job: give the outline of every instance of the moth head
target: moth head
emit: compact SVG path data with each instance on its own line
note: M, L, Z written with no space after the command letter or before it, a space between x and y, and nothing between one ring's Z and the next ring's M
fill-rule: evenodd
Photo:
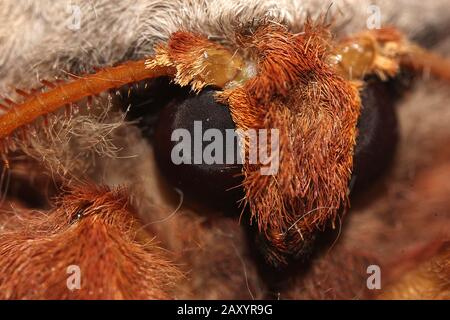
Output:
M255 223L265 246L268 260L276 264L288 262L286 257L302 255L310 244L316 232L335 225L336 217L347 206L348 188L353 168L354 148L357 135L357 123L361 107L359 91L362 86L364 76L374 74L383 79L395 75L402 63L414 70L425 69L424 61L429 62L431 72L444 79L450 79L447 72L450 68L445 60L429 53L406 41L393 29L367 31L339 41L333 38L330 27L322 21L314 22L307 20L302 32L293 34L285 26L264 20L238 29L234 46L226 46L201 35L183 31L173 33L167 42L155 47L153 56L145 60L127 62L121 65L99 70L95 73L75 78L72 82L55 83L45 82L46 91L17 92L26 98L20 104L7 100L8 106L0 106L7 111L0 118L0 136L4 153L13 148L17 139L16 132L40 118L67 106L70 115L73 105L84 99L89 103L93 96L146 80L167 76L178 86L187 87L199 97L210 97L198 94L205 89L215 88L214 102L228 107L233 124L240 138L240 153L242 161L242 183L232 187L242 186L244 195L241 202L243 211L248 209L251 223Z
M286 256L301 254L317 230L323 230L329 223L333 224L339 209L345 206L353 162L353 152L356 136L356 125L360 109L360 102L357 84L344 79L335 67L328 62L333 49L333 42L328 27L308 21L302 33L292 34L282 25L265 22L249 31L237 34L238 49L226 48L202 36L181 32L174 33L168 43L157 48L155 58L148 60L147 67L166 66L175 68L174 82L182 86L190 85L195 92L211 84L221 88L216 95L216 100L228 106L233 120L241 135L243 162L242 170L244 194L243 207L249 207L251 220L255 222L262 237L267 240L267 259L274 263L286 262Z

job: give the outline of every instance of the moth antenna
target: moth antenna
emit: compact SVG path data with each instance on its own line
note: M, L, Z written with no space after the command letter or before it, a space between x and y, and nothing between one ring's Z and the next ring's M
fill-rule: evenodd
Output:
M40 82L45 86L49 88L53 88L52 89L56 87L56 84L50 81L43 79L41 79Z
M15 106L16 104L14 101L4 96L0 96L0 98L1 98L10 106Z
M65 82L58 84L60 80L56 80L57 84L50 83L44 79L42 83L50 87L48 91L42 92L32 96L28 96L22 103L16 103L7 98L3 98L5 102L13 107L7 110L4 114L0 116L0 139L5 138L17 129L33 122L39 117L56 111L69 103L75 103L85 98L96 96L111 89L116 89L127 84L137 83L142 80L163 76L173 75L175 71L173 67L161 66L156 66L152 68L148 68L145 63L148 59L143 60L127 62L116 67L105 68L93 74L89 74L85 76L78 76L67 73L74 81Z
M400 63L405 67L412 70L417 73L420 72L428 72L439 79L450 82L450 61L439 55L424 49L417 46L412 46L412 49L406 54L402 56Z
M26 92L23 90L16 88L15 90L17 94L18 94L23 97L28 98L31 94Z

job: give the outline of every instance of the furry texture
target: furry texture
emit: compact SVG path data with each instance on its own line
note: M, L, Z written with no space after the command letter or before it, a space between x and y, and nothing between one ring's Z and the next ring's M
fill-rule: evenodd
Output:
M248 38L242 39L244 45L251 48L257 60L258 74L241 87L224 91L220 96L228 103L235 123L239 129L276 129L280 130L279 145L280 170L274 175L260 175L260 165L251 164L248 160L244 164L244 185L246 196L253 218L257 221L259 229L276 249L269 251L268 259L274 263L286 263L284 255L290 254L299 255L315 230L322 230L329 221L334 221L337 211L346 200L348 183L351 173L353 157L353 148L356 137L356 122L361 108L358 89L340 77L325 61L329 53L330 36L326 27L307 22L301 35L293 35L278 25L268 25L260 27Z
M356 251L351 252L342 247L326 253L319 259L310 266L304 267L297 267L291 275L286 277L277 285L280 299L336 299L341 300L364 299L368 299L372 298L373 294L366 286L367 274L366 270L367 266L380 263L376 259L367 254Z
M0 269L2 276L0 280L1 298L6 299L156 299L169 298L174 281L181 276L180 272L168 262L159 248L150 242L144 245L137 242L137 235L133 230L133 224L137 223L129 206L127 196L124 190L111 191L104 187L83 186L71 191L60 200L56 209L46 214L34 212L18 212L3 225L4 229L0 237ZM81 271L80 290L70 290L66 284L67 274L66 270L71 265L77 265ZM148 241L148 237L144 237L141 241ZM51 268L46 264L51 261Z
M66 3L50 1L16 1L4 0L0 6L3 18L0 22L0 80L1 93L12 93L10 86L31 88L36 86L38 76L49 79L63 71L78 73L90 70L92 66L110 65L125 60L142 58L153 52L153 45L180 29L205 34L227 45L235 44L235 29L242 23L269 16L272 20L285 22L291 32L299 32L304 24L307 11L315 16L326 11L330 4L322 1L201 1L140 1L114 3L110 1L77 1L81 9L81 30L73 31L66 28L70 14L66 12ZM448 98L448 88L436 83L418 82L412 93L399 106L402 139L395 164L385 181L375 188L368 190L366 197L354 203L339 238L350 249L338 256L340 261L351 261L355 251L363 249L375 255L389 271L390 262L403 263L407 258L400 254L432 241L438 236L449 237L448 194L438 190L447 190L450 172L443 169L436 177L433 173L436 162L446 163L450 158L444 147L450 140ZM208 210L195 208L175 210L180 202L178 197L166 196L171 190L158 175L152 156L151 146L138 135L137 129L119 120L111 120L121 126L121 130L112 130L108 138L119 148L116 157L95 156L86 164L95 169L90 172L91 180L113 186L122 183L133 184L132 197L139 200L138 215L150 222L159 241L179 258L177 262L190 271L176 296L198 298L228 298L249 297L249 286L254 297L273 297L273 289L266 288L245 245L244 236L235 219L223 217L213 224L199 222ZM376 1L380 6L384 25L391 24L401 29L411 38L444 54L450 52L446 31L449 25L448 0L414 2L408 1ZM340 35L353 33L365 27L368 5L374 1L335 1L330 11L336 19L336 29ZM95 130L83 131L83 120L56 135L51 150L58 150L58 135L71 136L70 141L82 146L88 141L99 141L98 147L103 145L104 132ZM296 293L287 288L276 291L282 299L286 295L294 299L300 296L334 298L326 293L331 285L338 293L340 285L333 281L329 286L304 286L308 292ZM202 227L196 234L180 239L178 230L190 229L189 221ZM419 176L425 181L429 179L434 188L410 186ZM65 148L66 152L51 159L62 157L68 161L75 159L77 153ZM350 278L354 268L347 268L345 264L338 272ZM49 259L38 261L44 270L56 261ZM92 128L101 128L104 120L91 119ZM320 255L312 264L320 270L321 261L328 259ZM208 270L221 270L210 274L209 278L201 276ZM302 272L296 281L309 281ZM74 137L68 133L76 128L80 134ZM10 216L0 215L3 226ZM230 266L221 269L225 256ZM203 245L184 246L188 243L196 244L201 238ZM66 277L62 277L57 285L65 285ZM234 234L230 239L222 234ZM31 294L25 290L21 297ZM57 298L69 297L60 294Z
M210 41L203 35L199 35L187 32L178 31L172 34L169 39L167 45L160 45L156 47L155 58L150 58L146 63L147 69L152 69L160 66L168 68L173 67L177 70L173 80L182 87L189 85L195 92L199 92L203 88L208 85L213 86L222 87L235 78L242 67L242 63L238 55L234 55L228 50L222 46Z
M111 110L109 101L103 101L102 106L107 105L106 109L92 112L83 112L77 115L67 116L65 112L60 112L50 115L47 124L37 123L32 134L33 138L22 139L16 135L12 135L12 139L8 140L9 148L17 150L45 166L47 171L57 180L67 179L81 181L92 173L93 169L89 163L99 156L109 158L115 158L119 151L113 140L119 128L124 125L124 115ZM13 155L11 163L15 163ZM79 139L73 137L85 137Z
M172 252L176 265L187 275L178 283L175 298L182 299L256 299L265 297L266 290L264 282L258 275L257 267L252 260L252 254L246 243L246 233L237 219L224 216L221 212L213 211L204 207L193 208L185 205L183 194L175 190L162 179L158 171L151 146L142 140L138 127L126 127L125 133L115 140L122 149L117 158L111 158L102 163L102 171L97 173L93 178L108 181L112 184L130 184L130 191L133 196L132 201L140 214L140 218L145 228L149 228L164 248ZM120 171L116 168L120 162Z

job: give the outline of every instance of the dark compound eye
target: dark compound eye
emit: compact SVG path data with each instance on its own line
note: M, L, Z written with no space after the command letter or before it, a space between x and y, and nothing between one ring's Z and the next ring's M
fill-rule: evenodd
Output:
M131 105L128 117L132 119L138 119L143 135L153 142L157 162L162 173L172 185L183 191L191 199L198 203L220 208L237 208L236 202L243 198L242 181L242 166L238 161L238 145L234 139L231 148L227 136L227 130L234 130L235 126L227 106L219 103L214 99L215 89L209 87L198 94L170 83L169 79L159 78L144 87L142 83L138 89L133 89L130 95L123 93L122 106ZM394 105L398 92L392 82L383 82L375 78L368 78L361 94L362 102L362 110L358 125L359 132L354 155L354 168L350 185L353 193L357 193L373 183L387 168L393 157L398 138L397 118ZM178 135L172 136L177 129L183 129L190 135L190 141L182 141L190 147L183 149L184 153L179 151L178 155L191 160L180 164L173 157L173 150L180 146L182 138ZM223 152L219 163L206 163L203 153L213 141L220 146ZM203 136L210 128L219 131L223 141L215 141L214 137ZM195 135L195 124L200 127L200 136ZM227 157L231 152L233 161L227 164ZM200 156L200 163L195 163L195 158Z
M184 99L189 96L189 88L185 87L184 88L172 83L170 78L165 77L161 77L147 81L142 81L136 85L130 87L121 89L118 103L121 107L123 111L127 111L127 119L137 121L139 127L144 137L153 141L155 126L158 120L158 115L162 108L172 101Z
M122 91L118 102L124 111L127 110L127 119L136 121L144 137L154 145L156 160L162 174L173 186L180 189L186 195L185 199L189 202L202 205L206 205L235 212L241 212L236 210L238 201L243 198L242 184L242 164L238 163L237 150L237 140L231 140L231 151L226 129L234 132L235 126L227 106L216 102L214 98L216 90L212 88L206 88L198 94L192 93L188 87L181 87L172 83L170 79L162 77L138 85ZM189 133L191 140L189 144L191 163L177 164L172 157L172 150L180 145L179 140L172 141L172 135L176 129L184 129ZM220 144L223 154L221 163L208 164L203 157L203 150L209 151L208 146L212 143ZM209 128L219 132L223 142L215 142L214 137L203 137ZM194 123L201 124L200 136L195 136ZM200 156L201 163L194 163L195 155ZM227 164L227 156L233 158L232 163ZM195 146L200 148L200 152L195 152ZM221 158L212 152L216 159ZM196 139L201 141L195 145Z
M354 157L354 167L350 184L353 194L361 193L376 181L386 170L393 158L398 140L398 127L395 103L402 90L402 85L393 80L386 82L381 81L377 78L366 79L365 87L361 93L362 111L358 123L359 135L356 142ZM307 261L317 248L324 247L329 248L330 244L336 240L335 230L330 230L324 234L320 231L311 235L311 238L305 241L303 247L297 252L293 252L287 257L285 252L278 252L277 247L262 234L257 231L255 227L251 227L250 233L259 252L266 260L274 253L284 256L290 260ZM269 267L269 273L276 271ZM277 262L271 260L271 265ZM273 265L278 268L283 266ZM321 233L319 237L316 236Z
M216 91L212 89L205 89L197 95L193 94L182 100L174 100L163 108L159 116L155 131L154 143L156 158L162 172L171 183L186 194L200 203L207 204L220 208L237 208L237 201L243 197L242 188L238 186L242 183L242 166L239 162L237 140L234 134L235 125L231 117L228 107L215 101L214 95Z
M376 78L370 78L365 80L365 87L361 93L362 109L360 117L357 125L359 132L356 143L354 155L354 167L352 176L351 187L353 192L358 192L371 184L384 172L391 162L394 155L398 140L398 127L396 111L394 105L400 92L394 80L383 82Z

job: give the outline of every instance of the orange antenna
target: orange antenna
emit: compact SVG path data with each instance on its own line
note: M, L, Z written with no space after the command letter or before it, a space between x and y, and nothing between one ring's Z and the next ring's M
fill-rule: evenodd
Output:
M445 81L450 82L450 64L449 60L439 55L432 52L426 50L417 46L413 46L410 52L402 57L400 62L403 67L410 69L416 73L423 72L427 72L437 78Z
M118 66L103 69L93 74L77 77L75 81L58 84L54 84L43 80L43 84L51 88L47 91L42 93L27 93L21 90L17 90L20 95L25 96L25 100L20 103L15 103L10 100L5 100L9 106L1 105L1 109L8 111L0 116L0 139L7 137L17 129L33 122L39 117L56 111L64 106L73 104L83 99L98 95L105 91L115 89L125 85L147 79L174 74L175 72L174 68L162 66L156 66L152 68L145 67L145 63L148 59L145 60L131 61Z

